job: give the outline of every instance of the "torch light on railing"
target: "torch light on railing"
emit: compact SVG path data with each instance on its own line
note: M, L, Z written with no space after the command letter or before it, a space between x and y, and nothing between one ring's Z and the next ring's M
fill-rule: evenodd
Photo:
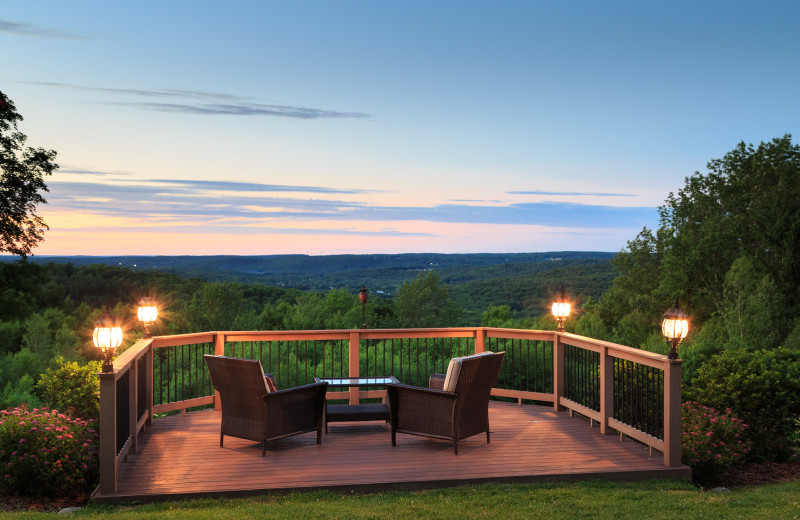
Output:
M102 372L113 372L113 358L115 349L121 344L123 337L122 329L114 322L107 310L102 318L95 322L95 328L93 334L93 340L94 346L100 350L103 356L104 361L102 367Z
M156 320L158 315L158 309L155 300L148 295L140 300L138 305L138 319L142 322L144 329L144 339L151 338L151 327Z
M558 324L557 328L557 332L564 332L564 323L570 313L570 303L566 298L563 286L562 286L560 294L552 306L552 314L556 319Z
M662 332L666 339L670 349L667 357L670 359L678 359L678 354L677 349L679 345L688 333L689 325L687 314L679 308L678 298L676 296L674 306L665 313L662 325Z

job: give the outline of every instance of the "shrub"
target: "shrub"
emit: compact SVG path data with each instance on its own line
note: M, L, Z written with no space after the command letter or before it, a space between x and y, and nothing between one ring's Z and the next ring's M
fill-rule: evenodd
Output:
M682 404L682 432L681 445L683 462L692 468L695 482L705 486L716 485L726 469L737 463L742 462L752 445L746 436L746 424L735 416L730 408L723 413L709 407L690 401Z
M780 461L788 459L793 452L798 417L800 417L800 353L779 348L772 350L749 351L742 349L724 351L712 357L697 370L697 375L686 392L687 397L717 409L732 409L736 415L749 425L748 433L752 443L751 459L756 460L771 460Z
M99 435L93 427L93 421L72 418L55 410L36 409L30 410L23 406L10 410L0 410L0 491L9 494L60 496L73 495L89 491L96 482L99 468L98 449Z
M25 374L15 383L8 382L0 394L0 409L5 408L11 408L23 404L34 407L42 405L39 399L34 392L34 383L33 379L30 375Z
M36 386L37 391L42 401L52 408L68 411L72 416L99 421L99 381L97 374L101 369L101 361L92 361L82 365L76 362L66 362L60 357L56 362L56 368L47 370L41 376Z

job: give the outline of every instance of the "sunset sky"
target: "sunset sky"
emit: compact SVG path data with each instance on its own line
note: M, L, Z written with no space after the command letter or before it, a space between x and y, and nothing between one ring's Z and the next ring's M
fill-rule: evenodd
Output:
M618 251L644 227L658 227L657 206L689 176L742 141L756 143L787 134L800 135L800 1L439 1L141 2L0 0L0 88L17 106L29 144L57 150L60 169L47 181L50 191L39 211L51 228L35 255L216 254L459 252Z

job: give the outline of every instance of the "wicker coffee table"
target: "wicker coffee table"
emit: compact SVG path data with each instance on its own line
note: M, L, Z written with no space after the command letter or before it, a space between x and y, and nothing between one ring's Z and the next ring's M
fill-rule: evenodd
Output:
M366 404L349 405L339 404L326 404L325 417L325 431L328 432L328 422L373 421L381 420L388 421L390 417L389 406L384 403L370 403ZM392 383L400 383L394 376L381 376L380 377L350 378L315 378L315 382L327 382L330 388L367 387L382 386Z

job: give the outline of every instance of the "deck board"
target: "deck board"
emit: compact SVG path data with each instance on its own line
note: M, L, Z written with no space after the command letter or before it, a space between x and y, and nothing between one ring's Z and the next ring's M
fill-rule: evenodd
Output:
M629 439L621 443L618 435L603 435L586 420L542 406L492 402L490 406L491 443L481 434L459 442L459 454L455 456L450 442L402 434L397 434L397 447L391 447L390 434L382 422L332 423L320 446L315 444L315 432L274 441L263 458L258 443L226 436L224 448L219 447L220 414L214 411L203 411L156 419L139 440L139 450L120 465L117 494L94 496L97 502L148 501L187 496L232 496L306 489L339 489L369 490L436 487L461 483L487 481L575 480L592 478L621 479L669 477L690 478L690 471L687 467L667 468L659 451L649 457L649 449Z

